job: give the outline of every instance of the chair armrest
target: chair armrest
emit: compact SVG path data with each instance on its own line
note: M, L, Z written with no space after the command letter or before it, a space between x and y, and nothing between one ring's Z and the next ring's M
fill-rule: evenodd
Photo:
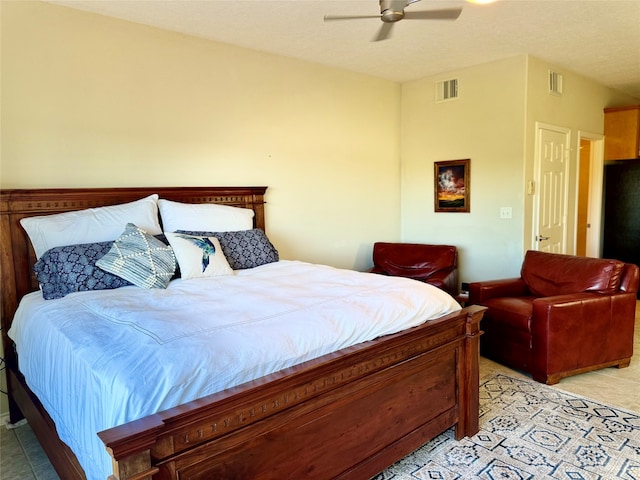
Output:
M609 330L616 328L631 327L631 337L633 337L633 331L635 320L636 295L631 293L617 293L608 295L592 292L579 293L537 298L533 300L533 306L531 330L533 336L540 334L548 339L555 334L560 334L574 328L581 331L585 330L602 331L602 326L607 325Z
M625 264L621 277L620 286L619 290L626 292L633 293L637 293L640 280L640 269L637 265L633 264Z
M454 297L458 295L458 271L456 267L451 270L439 270L423 280L427 283L433 285L445 291Z
M521 278L509 278L489 281L477 282L473 282L469 284L469 304L481 304L488 299L500 297L514 297L528 295L528 290L526 285Z
M605 295L597 293L579 293L539 298L534 300L531 324L532 358L532 372L566 371L629 357L633 354L633 343L636 297L631 293L619 293L611 295Z

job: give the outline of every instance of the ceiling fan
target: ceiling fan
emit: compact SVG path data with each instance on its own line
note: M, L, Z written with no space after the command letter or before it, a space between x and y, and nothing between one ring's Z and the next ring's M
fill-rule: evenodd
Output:
M393 24L403 19L442 20L456 20L462 12L462 8L419 11L413 11L405 12L405 8L414 3L421 0L379 0L380 8L380 15L337 16L329 15L325 15L324 21L379 18L383 23L377 34L372 41L380 41L389 38L392 30Z

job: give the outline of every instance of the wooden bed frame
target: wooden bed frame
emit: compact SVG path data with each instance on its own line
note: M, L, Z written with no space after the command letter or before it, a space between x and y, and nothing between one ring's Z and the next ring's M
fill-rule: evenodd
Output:
M113 459L113 480L224 479L342 478L363 479L374 475L444 431L454 426L457 440L478 432L479 344L479 323L485 308L468 307L460 311L414 328L350 347L224 391L99 433ZM217 203L254 209L256 226L264 229L264 187L205 187L151 188L7 190L0 192L0 278L2 291L1 316L11 419L14 423L25 416L61 478L67 480L86 478L75 456L58 437L52 421L21 375L12 342L6 335L21 296L38 288L32 269L35 257L29 241L19 222L20 218L128 202L155 193L169 200L196 203Z

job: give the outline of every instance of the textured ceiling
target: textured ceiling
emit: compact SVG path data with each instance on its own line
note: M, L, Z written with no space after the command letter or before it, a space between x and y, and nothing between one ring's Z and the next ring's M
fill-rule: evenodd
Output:
M53 0L54 3L226 43L350 70L400 82L419 78L522 54L530 54L565 69L571 70L640 99L640 0L503 0L487 5L477 5L458 0L423 0L407 7L406 11L464 7L457 21L404 20L394 25L392 38L379 42L371 42L382 23L376 18L329 22L324 22L324 15L377 15L379 11L378 0L115 0Z

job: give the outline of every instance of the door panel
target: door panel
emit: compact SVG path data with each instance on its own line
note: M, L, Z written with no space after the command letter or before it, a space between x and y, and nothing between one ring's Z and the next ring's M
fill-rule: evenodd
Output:
M570 134L568 130L557 127L538 126L536 133L538 146L536 156L537 172L537 183L540 187L537 202L537 223L534 229L535 236L534 245L537 250L554 253L565 253L567 241L566 237L567 227L567 203L568 157Z

